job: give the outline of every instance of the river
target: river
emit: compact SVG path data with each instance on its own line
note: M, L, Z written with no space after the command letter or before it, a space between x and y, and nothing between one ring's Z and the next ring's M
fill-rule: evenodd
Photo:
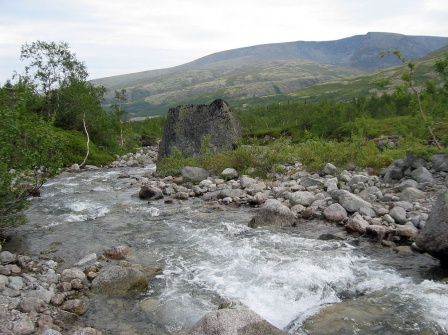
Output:
M88 299L85 320L107 334L155 334L174 333L191 326L205 314L224 305L234 308L249 308L274 325L292 334L442 334L448 332L448 285L441 280L448 275L433 259L423 255L399 255L365 239L321 240L316 238L323 232L340 232L341 228L327 224L314 222L290 229L250 229L247 225L254 213L252 208L227 208L224 212L208 208L199 198L167 204L162 200L149 203L135 196L139 189L131 187L132 178L155 169L155 165L143 168L103 169L75 174L65 173L52 179L43 187L41 197L33 199L31 207L26 212L28 223L18 228L9 250L58 260L61 268L71 267L84 256L93 253L101 255L104 248L122 245L128 245L133 251L128 260L135 263L159 265L163 270L150 284L146 293L138 296L125 298L112 298L93 296ZM126 172L131 178L118 178Z

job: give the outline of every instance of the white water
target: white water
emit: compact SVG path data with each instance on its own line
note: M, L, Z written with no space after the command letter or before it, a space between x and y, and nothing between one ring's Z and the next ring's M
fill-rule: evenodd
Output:
M28 246L32 252L38 253L54 241L62 241L61 254L73 263L92 252L99 254L104 247L128 243L135 251L133 261L145 263L149 259L157 259L164 271L152 282L144 299L150 298L158 301L157 308L142 317L162 325L166 331L176 331L191 326L206 313L217 309L220 303L229 302L235 308L249 308L274 325L291 333L304 334L303 322L326 306L341 303L345 296L360 297L381 303L386 314L398 316L390 321L399 334L418 333L422 328L425 334L448 332L448 286L442 283L403 275L391 268L383 266L377 261L364 255L361 250L345 242L307 239L292 231L253 229L246 227L251 215L246 211L204 212L201 206L191 201L166 206L162 201L150 203L131 197L138 189L130 189L130 179L117 179L120 170L92 172L56 178L44 187L42 197L34 200L34 204L28 212L30 222L24 229L25 234L33 235ZM357 326L364 327L360 333L382 333L369 330L369 325L358 325L363 321L356 320ZM408 329L404 329L401 323L413 319ZM131 174L144 173L143 169L130 169Z

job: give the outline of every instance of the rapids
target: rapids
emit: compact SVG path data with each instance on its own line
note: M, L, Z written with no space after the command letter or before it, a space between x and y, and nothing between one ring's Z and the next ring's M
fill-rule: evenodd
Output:
M423 255L401 256L363 239L354 239L326 241L317 239L320 234L341 229L328 224L311 222L300 227L287 229L251 229L246 226L253 215L253 209L243 208L218 211L207 208L199 198L166 204L161 200L148 203L134 196L139 190L131 187L131 179L156 168L150 166L146 168L108 169L73 174L65 173L50 180L42 189L42 197L32 199L32 205L26 212L28 223L18 228L8 249L18 253L41 256L57 260L62 268L71 267L83 257L94 252L101 256L103 248L121 245L128 245L134 251L128 260L135 263L159 265L163 270L150 284L146 294L125 298L93 296L88 299L85 320L108 334L130 333L160 334L177 332L192 325L208 312L223 306L234 308L249 308L274 325L292 334L442 334L448 332L448 285L441 281L448 273L440 269L435 261ZM131 178L118 178L124 172L130 174Z

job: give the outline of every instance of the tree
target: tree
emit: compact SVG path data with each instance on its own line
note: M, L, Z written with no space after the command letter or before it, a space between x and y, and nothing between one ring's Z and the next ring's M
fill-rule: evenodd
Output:
M25 67L25 73L24 77L32 84L37 94L41 95L45 97L45 102L43 111L49 119L60 111L59 98L60 89L67 86L70 86L73 81L83 82L87 81L88 73L84 63L77 60L75 53L70 52L68 43L64 42L55 43L55 42L37 41L30 44L27 43L22 46L20 60L27 60L31 63Z
M404 64L406 64L407 68L406 70L402 72L401 79L405 85L405 87L409 88L416 95L420 115L422 118L431 136L433 141L438 149L442 151L442 149L434 132L430 121L423 110L420 92L415 86L414 83L413 76L415 72L416 64L412 61L408 61L406 57L403 56L399 50L395 50L392 52L389 50L379 52L382 59L387 55L393 54ZM384 78L377 81L377 83L381 86L387 85L390 82ZM435 69L444 72L446 67L440 66L435 65ZM400 91L402 88L397 86L396 90Z
M120 128L119 143L121 148L125 147L124 146L125 139L123 130L125 121L124 118L127 113L127 111L121 108L121 104L127 102L126 90L124 89L119 90L121 91L115 91L114 96L116 100L116 102L112 104L111 104L110 108L112 109L113 116L115 119L119 124Z
M23 218L21 211L28 206L27 198L31 195L36 194L47 178L53 176L61 165L60 144L51 124L42 119L39 115L29 111L29 103L34 104L33 87L24 82L19 81L16 85L8 83L0 89L0 118L2 122L0 126L0 174L0 226L8 225L21 222Z

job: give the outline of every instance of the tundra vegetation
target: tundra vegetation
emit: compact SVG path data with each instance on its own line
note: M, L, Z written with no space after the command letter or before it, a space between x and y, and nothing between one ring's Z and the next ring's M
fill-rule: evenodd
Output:
M158 173L162 175L177 175L184 166L191 165L205 168L218 173L227 167L234 167L239 173L268 178L272 173L281 172L282 165L299 161L309 170L320 170L328 161L343 169L351 164L359 168L370 168L377 171L398 158L403 158L407 150L427 159L434 153L445 152L448 145L448 117L446 109L448 105L448 53L434 62L432 79L427 81L424 87L415 87L411 73L419 65L415 63L408 70L409 76L403 75L400 86L379 78L380 87L367 95L343 101L323 96L317 102L297 101L266 102L236 111L243 128L243 137L237 149L213 155L208 147L209 138L205 135L200 156L193 158L184 156L176 149L173 155L159 160ZM46 179L58 173L59 169L76 163L103 166L114 160L115 155L133 151L142 144L154 146L161 137L166 120L163 116L129 123L127 112L121 107L126 101L126 90L115 91L115 101L106 108L101 104L106 90L89 82L86 66L70 51L67 43L59 43L38 41L22 47L21 58L27 64L23 73L17 73L0 88L0 184L0 227L23 221L21 214L30 195L36 194ZM379 149L374 140L392 134L398 136L398 143ZM425 120L421 120L421 111L424 111Z

